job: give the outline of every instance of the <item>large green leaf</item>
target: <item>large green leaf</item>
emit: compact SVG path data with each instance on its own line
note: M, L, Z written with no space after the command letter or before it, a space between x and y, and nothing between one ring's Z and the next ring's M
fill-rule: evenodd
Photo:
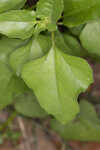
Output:
M22 41L20 40L14 39L2 38L0 41L0 110L2 109L13 101L13 97L21 93L22 93L27 90L27 88L24 82L19 78L15 77L11 71L11 70L8 65L8 61L7 63L9 53L13 51L16 47L22 43Z
M0 13L3 12L7 11L12 9L19 8L20 5L20 7L23 6L25 4L26 0L0 0Z
M30 92L27 93L22 95L21 95L17 97L16 96L15 103L15 107L17 111L18 112L22 114L23 115L30 117L43 117L47 116L47 113L42 109L37 101L37 100L34 94Z
M53 130L54 130L61 135L64 139L69 140L87 141L100 141L100 122L99 118L96 113L93 106L88 102L83 100L82 102L81 100L80 106L80 110L81 110L80 114L76 119L76 120L66 125L63 125L56 121L57 120L52 120L51 122L51 126Z
M46 24L48 29L51 30L56 30L56 23L59 19L61 16L63 9L64 5L63 4L63 0L39 0L38 4L37 5L37 9L36 14L37 12L37 17L43 19L45 24Z
M95 57L100 59L100 21L95 21L95 22L87 24L82 31L80 37L81 42L83 46L88 52L92 57Z
M91 68L85 60L75 57L67 55L57 49L52 47L49 53L43 57L34 61L32 61L26 64L23 69L22 73L22 77L29 87L34 90L35 93L38 99L40 104L49 114L53 114L57 119L64 123L66 123L73 119L75 116L79 111L78 103L77 102L77 98L79 94L87 89L89 85L93 81Z
M57 31L55 35L55 39L56 45L59 49L63 50L65 53L75 56L83 56L84 51L83 50L80 45L80 44L76 38L72 36L67 33L61 33Z
M99 19L100 17L100 0L64 0L64 7L65 5L64 12L64 24L70 27L76 26L87 22L93 20Z
M30 37L31 36L32 36L34 29L35 14L34 11L22 10L13 10L8 12L7 12L0 15L0 33L1 33L8 36L8 37L13 38L17 38L26 39Z
M11 54L9 58L9 63L12 68L16 73L19 76L21 72L21 70L23 66L27 61L41 57L50 49L51 45L50 37L47 35L48 36L44 35L40 35L36 38L33 37L31 40L30 39L28 43L25 44L27 45L22 46L17 49L12 53Z

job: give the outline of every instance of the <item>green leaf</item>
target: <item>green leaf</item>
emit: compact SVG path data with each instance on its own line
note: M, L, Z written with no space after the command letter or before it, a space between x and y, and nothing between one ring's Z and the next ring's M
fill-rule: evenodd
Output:
M15 77L9 69L9 67L5 64L0 61L0 110L2 109L13 102L15 96L16 96L28 90L27 89L27 88L24 82L19 78Z
M94 0L96 1L92 0L64 0L64 7L65 5L64 12L64 24L67 26L71 27L78 26L78 25L86 23L92 20L95 20L100 18L100 0Z
M83 52L80 44L76 38L72 36L67 33L60 33L58 30L55 35L55 40L56 46L60 49L64 51L64 53L65 53L75 56L83 56L84 50Z
M9 39L6 37L2 37L0 40L0 61L5 62L3 63L7 63L9 53L10 53L15 49L21 45L23 45L21 44L25 42L24 41L17 39Z
M63 52L56 48L51 48L50 52L48 54L41 58L34 61L32 61L26 64L25 65L22 72L22 77L26 83L30 88L34 90L34 92L38 99L41 106L50 114L52 114L59 120L63 123L66 123L73 119L75 116L79 111L78 103L77 102L77 98L80 93L85 91L88 88L89 84L93 82L92 72L90 67L86 61L82 59L64 54Z
M34 94L30 92L31 93L28 93L21 95L17 97L16 98L15 103L15 107L17 111L17 112L21 113L23 115L30 117L46 117L47 115L47 113L42 109L37 101L37 100Z
M50 37L47 35L40 35L36 38L33 37L31 40L30 39L28 43L25 44L27 45L22 46L17 49L12 53L11 54L9 58L9 63L13 70L16 72L17 76L19 76L21 72L23 66L27 61L41 57L50 49L51 45Z
M7 12L0 15L0 33L1 33L11 38L15 38L26 39L32 36L34 29L35 14L34 11L22 10L13 10L8 12Z
M0 0L0 13L7 11L12 9L19 8L20 5L20 8L25 4L26 0L12 0L14 1L10 0Z
M100 61L100 21L94 21L96 22L89 23L85 26L81 33L80 38L81 42L83 46L92 57L99 58Z
M95 110L93 105L87 101L83 99L82 101L81 99L80 106L80 118L82 118L93 121L94 122L98 122L99 121L100 122L99 118Z
M99 118L96 113L93 107L90 103L86 101L82 101L80 104L80 110L81 110L80 114L76 119L76 120L66 125L63 125L58 122L55 120L51 120L51 125L52 129L56 131L58 133L66 140L70 140L87 141L100 141L100 122Z
M12 103L13 99L13 97L21 93L22 93L27 90L27 88L24 82L19 78L15 77L11 71L11 70L8 64L8 57L9 53L13 51L16 47L22 43L22 40L13 39L9 39L4 37L0 41L0 110L7 106L7 105Z
M47 27L50 31L52 30L56 30L56 23L59 19L60 18L63 11L64 3L63 5L63 0L39 0L38 4L37 5L37 9L36 13L38 18L43 19L45 24L47 25Z
M79 26L70 28L71 33L76 36L79 36L81 32L84 27L84 24L80 25Z
M29 41L26 45L22 46L17 49L12 53L10 55L9 59L9 63L12 68L15 72L17 76L19 76L22 68L23 64L29 60L29 57L31 57L30 50L31 52L31 42Z

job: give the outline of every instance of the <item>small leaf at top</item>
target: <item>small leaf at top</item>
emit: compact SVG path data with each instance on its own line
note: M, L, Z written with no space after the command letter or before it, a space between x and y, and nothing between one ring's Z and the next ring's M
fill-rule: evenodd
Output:
M37 17L41 19L41 17L44 21L44 22L47 26L48 30L56 30L56 24L59 19L60 18L63 11L64 6L63 1L64 0L39 0L38 4L37 5L37 12L36 10Z

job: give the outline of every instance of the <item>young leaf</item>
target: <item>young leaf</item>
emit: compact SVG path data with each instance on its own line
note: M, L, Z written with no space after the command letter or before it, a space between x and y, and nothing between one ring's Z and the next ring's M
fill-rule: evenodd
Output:
M47 28L50 30L56 30L56 23L59 19L60 18L63 11L63 6L64 8L63 1L64 0L39 0L39 1L37 5L37 9L36 13L38 18L42 18L43 19L45 24L47 24Z
M100 141L100 122L99 118L96 113L93 107L90 103L86 101L82 101L80 104L80 108L81 112L80 111L80 116L77 117L75 121L70 123L66 125L63 125L56 121L57 120L52 120L51 122L51 126L53 130L54 130L58 133L66 140L70 140L87 141Z
M26 116L29 117L38 117L42 118L47 116L47 113L42 109L37 101L37 100L34 94L30 92L27 93L22 95L21 95L17 97L16 96L15 103L15 107L17 111L17 112L21 113L21 114Z
M13 10L8 12L7 12L0 15L0 33L1 33L11 38L15 38L26 39L32 36L34 29L35 13L33 11L23 10Z
M41 58L34 61L32 61L26 64L25 65L22 72L22 77L29 87L34 90L34 92L36 95L38 99L40 104L49 114L53 114L57 119L64 123L66 123L72 120L79 111L78 103L77 102L77 98L80 93L81 92L85 91L89 85L93 81L91 68L90 68L88 64L85 60L75 57L67 55L63 53L56 48L52 47L49 53L45 56Z
M25 4L26 0L12 0L14 1L10 0L0 0L0 13L7 11L12 9L19 8L20 5L20 8Z
M99 20L94 22L93 22L86 25L82 31L80 37L81 42L83 46L88 52L92 57L94 57L99 58L100 61L100 21Z
M27 45L22 46L17 49L12 53L11 54L9 58L9 63L13 70L16 72L17 76L19 76L21 72L23 66L27 61L41 57L50 49L51 45L50 37L46 35L40 35L36 38L33 37L31 40L30 39L28 43L25 44Z
M64 12L64 24L67 26L72 27L77 26L81 24L87 23L88 21L95 20L100 18L100 0L64 0L64 7L65 5Z

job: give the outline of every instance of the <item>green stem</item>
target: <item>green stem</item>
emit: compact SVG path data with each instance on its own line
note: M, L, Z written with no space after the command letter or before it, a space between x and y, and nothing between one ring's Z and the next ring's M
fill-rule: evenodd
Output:
M53 31L52 33L52 45L54 48L55 44L55 36Z

